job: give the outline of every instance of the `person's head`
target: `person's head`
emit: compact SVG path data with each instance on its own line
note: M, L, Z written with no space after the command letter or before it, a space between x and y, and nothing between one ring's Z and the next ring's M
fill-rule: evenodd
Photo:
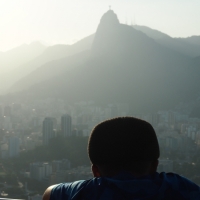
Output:
M158 159L160 155L159 147L157 139L155 132L153 128L148 122L132 117L120 117L105 121L97 125L93 130L89 138L88 147L88 152L90 160L92 164L92 168L94 176L111 176L121 171L128 171L132 173L137 176L143 175L150 174L156 171L158 163Z

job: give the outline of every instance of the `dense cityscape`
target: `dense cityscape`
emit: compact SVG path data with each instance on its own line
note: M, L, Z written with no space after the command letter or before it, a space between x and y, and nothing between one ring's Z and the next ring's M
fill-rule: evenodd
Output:
M83 138L87 139L93 127L101 121L118 116L132 116L143 119L151 123L155 129L158 137L161 153L159 164L158 171L167 171L176 172L188 177L200 185L200 177L196 173L200 166L200 162L198 156L200 141L200 119L196 117L190 117L190 114L195 106L198 104L198 101L187 104L180 103L174 110L162 111L151 114L139 114L129 113L129 104L110 104L104 107L96 105L95 102L80 102L73 105L68 105L62 100L49 99L42 102L38 102L32 105L27 105L18 103L14 103L9 105L2 104L0 110L1 122L0 126L1 130L0 145L1 143L1 169L0 173L1 177L5 177L5 182L1 182L1 196L5 196L10 197L8 191L14 192L10 189L22 186L20 189L22 197L32 195L32 199L41 197L43 190L39 190L32 185L37 184L41 184L42 189L50 185L62 182L74 181L78 179L87 179L92 177L89 163L81 165L74 164L67 156L59 160L51 160L47 158L44 160L34 160L34 162L26 163L26 168L19 169L15 164L15 160L19 159L24 152L28 153L40 147L46 147L53 143L57 142L56 138L62 138L62 140L70 140L70 138ZM9 168L12 172L13 176L6 170L7 164L12 160L13 166ZM6 178L16 179L16 186L9 185L9 181ZM20 160L20 162L26 162L26 160ZM85 153L86 151L86 143L85 145Z

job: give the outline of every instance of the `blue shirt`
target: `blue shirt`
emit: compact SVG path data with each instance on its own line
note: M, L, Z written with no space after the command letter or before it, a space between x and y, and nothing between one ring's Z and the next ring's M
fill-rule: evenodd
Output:
M188 199L196 200L200 200L200 187L195 184L189 180L183 177L173 173L154 173L154 174L138 178L134 177L131 173L123 172L113 177L104 177L89 179L91 180L78 181L71 183L63 183L56 186L52 189L51 193L50 200L76 200L80 199L89 200L97 200L95 199L104 200L120 200L124 199L147 200L161 200L159 199L168 200L190 200Z

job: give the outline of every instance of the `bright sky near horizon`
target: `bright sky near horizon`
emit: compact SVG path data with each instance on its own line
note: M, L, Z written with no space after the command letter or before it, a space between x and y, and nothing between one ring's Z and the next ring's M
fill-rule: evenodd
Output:
M0 0L0 51L5 51L25 43L29 43L35 41L41 41L45 42L49 45L58 44L69 44L81 39L95 32L101 17L108 9L110 4L122 24L127 21L129 25L135 19L136 24L147 26L165 33L173 37L186 37L194 35L200 35L200 11L199 13L200 4L199 0L150 0L78 0Z

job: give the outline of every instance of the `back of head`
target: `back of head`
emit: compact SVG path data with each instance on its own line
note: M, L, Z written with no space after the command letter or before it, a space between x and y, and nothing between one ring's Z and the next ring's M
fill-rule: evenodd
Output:
M88 146L88 151L89 157L92 163L99 166L108 171L111 170L130 170L140 174L144 172L146 167L149 163L158 159L160 154L159 147L156 135L154 130L152 126L148 122L132 117L120 117L105 121L97 125L93 130L90 136Z

